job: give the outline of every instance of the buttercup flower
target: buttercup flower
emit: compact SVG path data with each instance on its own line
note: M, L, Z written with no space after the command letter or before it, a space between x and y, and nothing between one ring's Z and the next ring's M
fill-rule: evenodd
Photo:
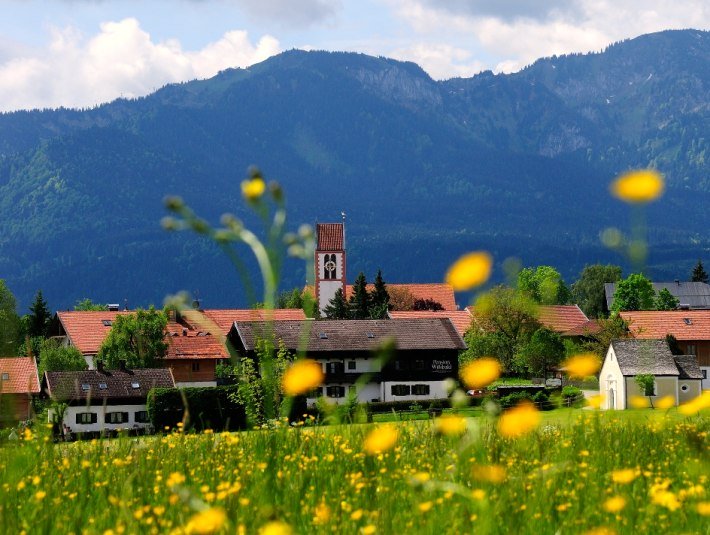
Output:
M497 484L501 483L505 480L507 476L505 468L499 465L474 465L472 469L472 477L477 480Z
M300 395L320 385L324 379L324 376L321 365L315 361L308 359L304 359L294 362L285 373L282 380L283 392L290 396Z
M437 433L448 436L459 436L466 432L467 426L466 419L456 415L443 415L435 420L434 426Z
M623 509L626 505L626 499L621 496L615 496L606 500L602 506L604 510L610 513L617 513Z
M498 422L498 430L502 436L510 438L516 438L529 433L538 427L541 420L541 414L532 402L523 402L504 412L501 416Z
M615 470L611 473L612 481L616 483L625 484L632 482L636 477L637 475L634 469L618 469L620 470Z
M276 520L267 523L259 529L259 535L292 535L293 533L291 526L281 521Z
M596 373L600 368L601 364L598 357L592 353L587 353L574 356L564 362L562 366L570 378L578 378L583 379Z
M501 369L500 363L495 358L485 357L473 361L467 364L461 369L460 374L461 379L468 388L475 389L480 389L484 388L500 377Z
M197 513L191 518L186 527L187 533L208 534L213 533L222 528L226 521L226 514L224 510L220 508L211 508Z
M264 180L260 177L254 177L256 178L248 179L242 181L241 186L242 194L244 198L250 201L256 201L264 194L266 187Z
M445 276L445 281L452 286L455 291L466 291L481 285L487 281L490 276L493 263L493 259L491 255L484 251L477 251L462 256L450 267Z
M662 397L654 402L655 407L659 409L668 409L675 406L675 397L670 395Z
M630 203L646 203L654 200L658 198L663 194L664 188L664 181L662 176L659 172L651 169L640 170L632 171L621 176L614 181L610 188L612 194L623 201Z
M391 425L384 425L376 428L368 434L363 443L363 448L368 454L373 455L384 452L394 447L398 438L399 433L395 427Z

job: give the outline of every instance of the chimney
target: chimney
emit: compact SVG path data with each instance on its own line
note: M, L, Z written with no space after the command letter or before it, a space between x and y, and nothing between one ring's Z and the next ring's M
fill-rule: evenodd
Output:
M119 362L119 370L124 372L128 370L127 369L126 364L127 364L125 359L120 359Z
M168 321L172 323L176 322L177 320L177 313L175 309L169 309L168 312Z
M188 330L187 328L183 328L182 330L182 334L183 336L187 336Z
M680 287L680 283L679 279L675 279L675 281L674 281L678 287L679 285Z

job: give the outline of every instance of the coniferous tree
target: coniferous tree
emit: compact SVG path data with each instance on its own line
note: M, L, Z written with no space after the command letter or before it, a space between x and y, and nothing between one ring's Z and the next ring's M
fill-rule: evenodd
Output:
M705 270L701 260L699 259L696 265L693 270L691 277L691 282L702 282L707 284L709 280L709 276Z
M353 286L353 293L349 301L350 317L352 319L370 319L370 297L366 287L367 283L364 273L360 272Z
M373 291L371 295L370 316L373 319L379 319L386 318L389 305L389 295L384 281L382 275L381 270L378 270L375 280Z
M349 319L349 307L341 288L339 288L324 310L324 314L327 319Z
M29 308L30 312L28 319L28 334L31 338L38 337L45 338L48 333L49 325L51 318L51 314L47 306L47 302L43 299L42 291L38 290L33 303Z
M16 354L20 338L20 319L16 312L16 301L14 296L6 285L4 280L0 278L0 358L17 355Z

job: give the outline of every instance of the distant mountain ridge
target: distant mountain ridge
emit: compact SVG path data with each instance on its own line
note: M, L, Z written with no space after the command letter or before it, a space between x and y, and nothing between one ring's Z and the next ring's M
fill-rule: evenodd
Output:
M614 44L601 53L545 58L512 75L485 72L471 78L435 82L416 64L352 53L288 51L247 69L229 69L210 79L170 85L141 99L116 101L90 110L48 110L0 114L0 275L25 305L41 287L53 306L66 307L86 295L101 301L159 302L165 294L183 289L198 290L209 306L231 306L243 300L231 268L214 247L189 234L168 235L158 227L164 194L181 194L197 211L215 221L226 210L246 218L237 187L248 165L257 163L269 177L281 180L288 195L292 223L334 220L345 210L348 214L348 264L351 277L364 269L371 277L379 266L391 282L436 281L456 255L471 248L488 248L499 260L516 255L526 264L556 264L570 280L588 262L622 260L599 244L599 231L608 226L628 227L628 209L608 196L607 184L619 171L652 164L667 176L667 195L649 208L652 274L671 279L682 277L696 259L710 252L706 207L710 205L710 178L707 174L710 138L710 31L686 30L661 32ZM283 284L300 286L306 278L301 265L289 264Z

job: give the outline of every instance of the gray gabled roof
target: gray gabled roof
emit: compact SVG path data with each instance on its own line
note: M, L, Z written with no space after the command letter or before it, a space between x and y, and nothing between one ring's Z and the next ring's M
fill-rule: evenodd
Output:
M703 379L703 375L698 362L696 356L692 355L682 355L673 357L680 373L679 379Z
M154 388L174 388L175 384L171 370L167 368L157 369L111 370L98 370L45 372L45 384L48 395L54 400L63 401L82 401L90 399L95 405L113 399L126 399L145 400L149 391Z
M640 374L679 376L680 373L666 340L652 340L625 339L621 340L613 340L611 343L623 376L634 376Z
M308 352L367 351L378 350L387 340L394 340L396 348L400 350L420 350L465 349L465 343L448 318L421 319L351 320L293 320L273 321L270 327L262 322L235 322L230 335L239 337L241 344L246 351L253 351L257 340L266 336L270 328L275 338L280 341L291 351L298 348L302 340L307 340Z
M700 282L653 282L652 285L657 295L663 289L667 289L671 294L679 300L681 307L687 307L691 309L710 309L710 285ZM612 310L613 298L618 283L605 283L604 288L608 310Z

